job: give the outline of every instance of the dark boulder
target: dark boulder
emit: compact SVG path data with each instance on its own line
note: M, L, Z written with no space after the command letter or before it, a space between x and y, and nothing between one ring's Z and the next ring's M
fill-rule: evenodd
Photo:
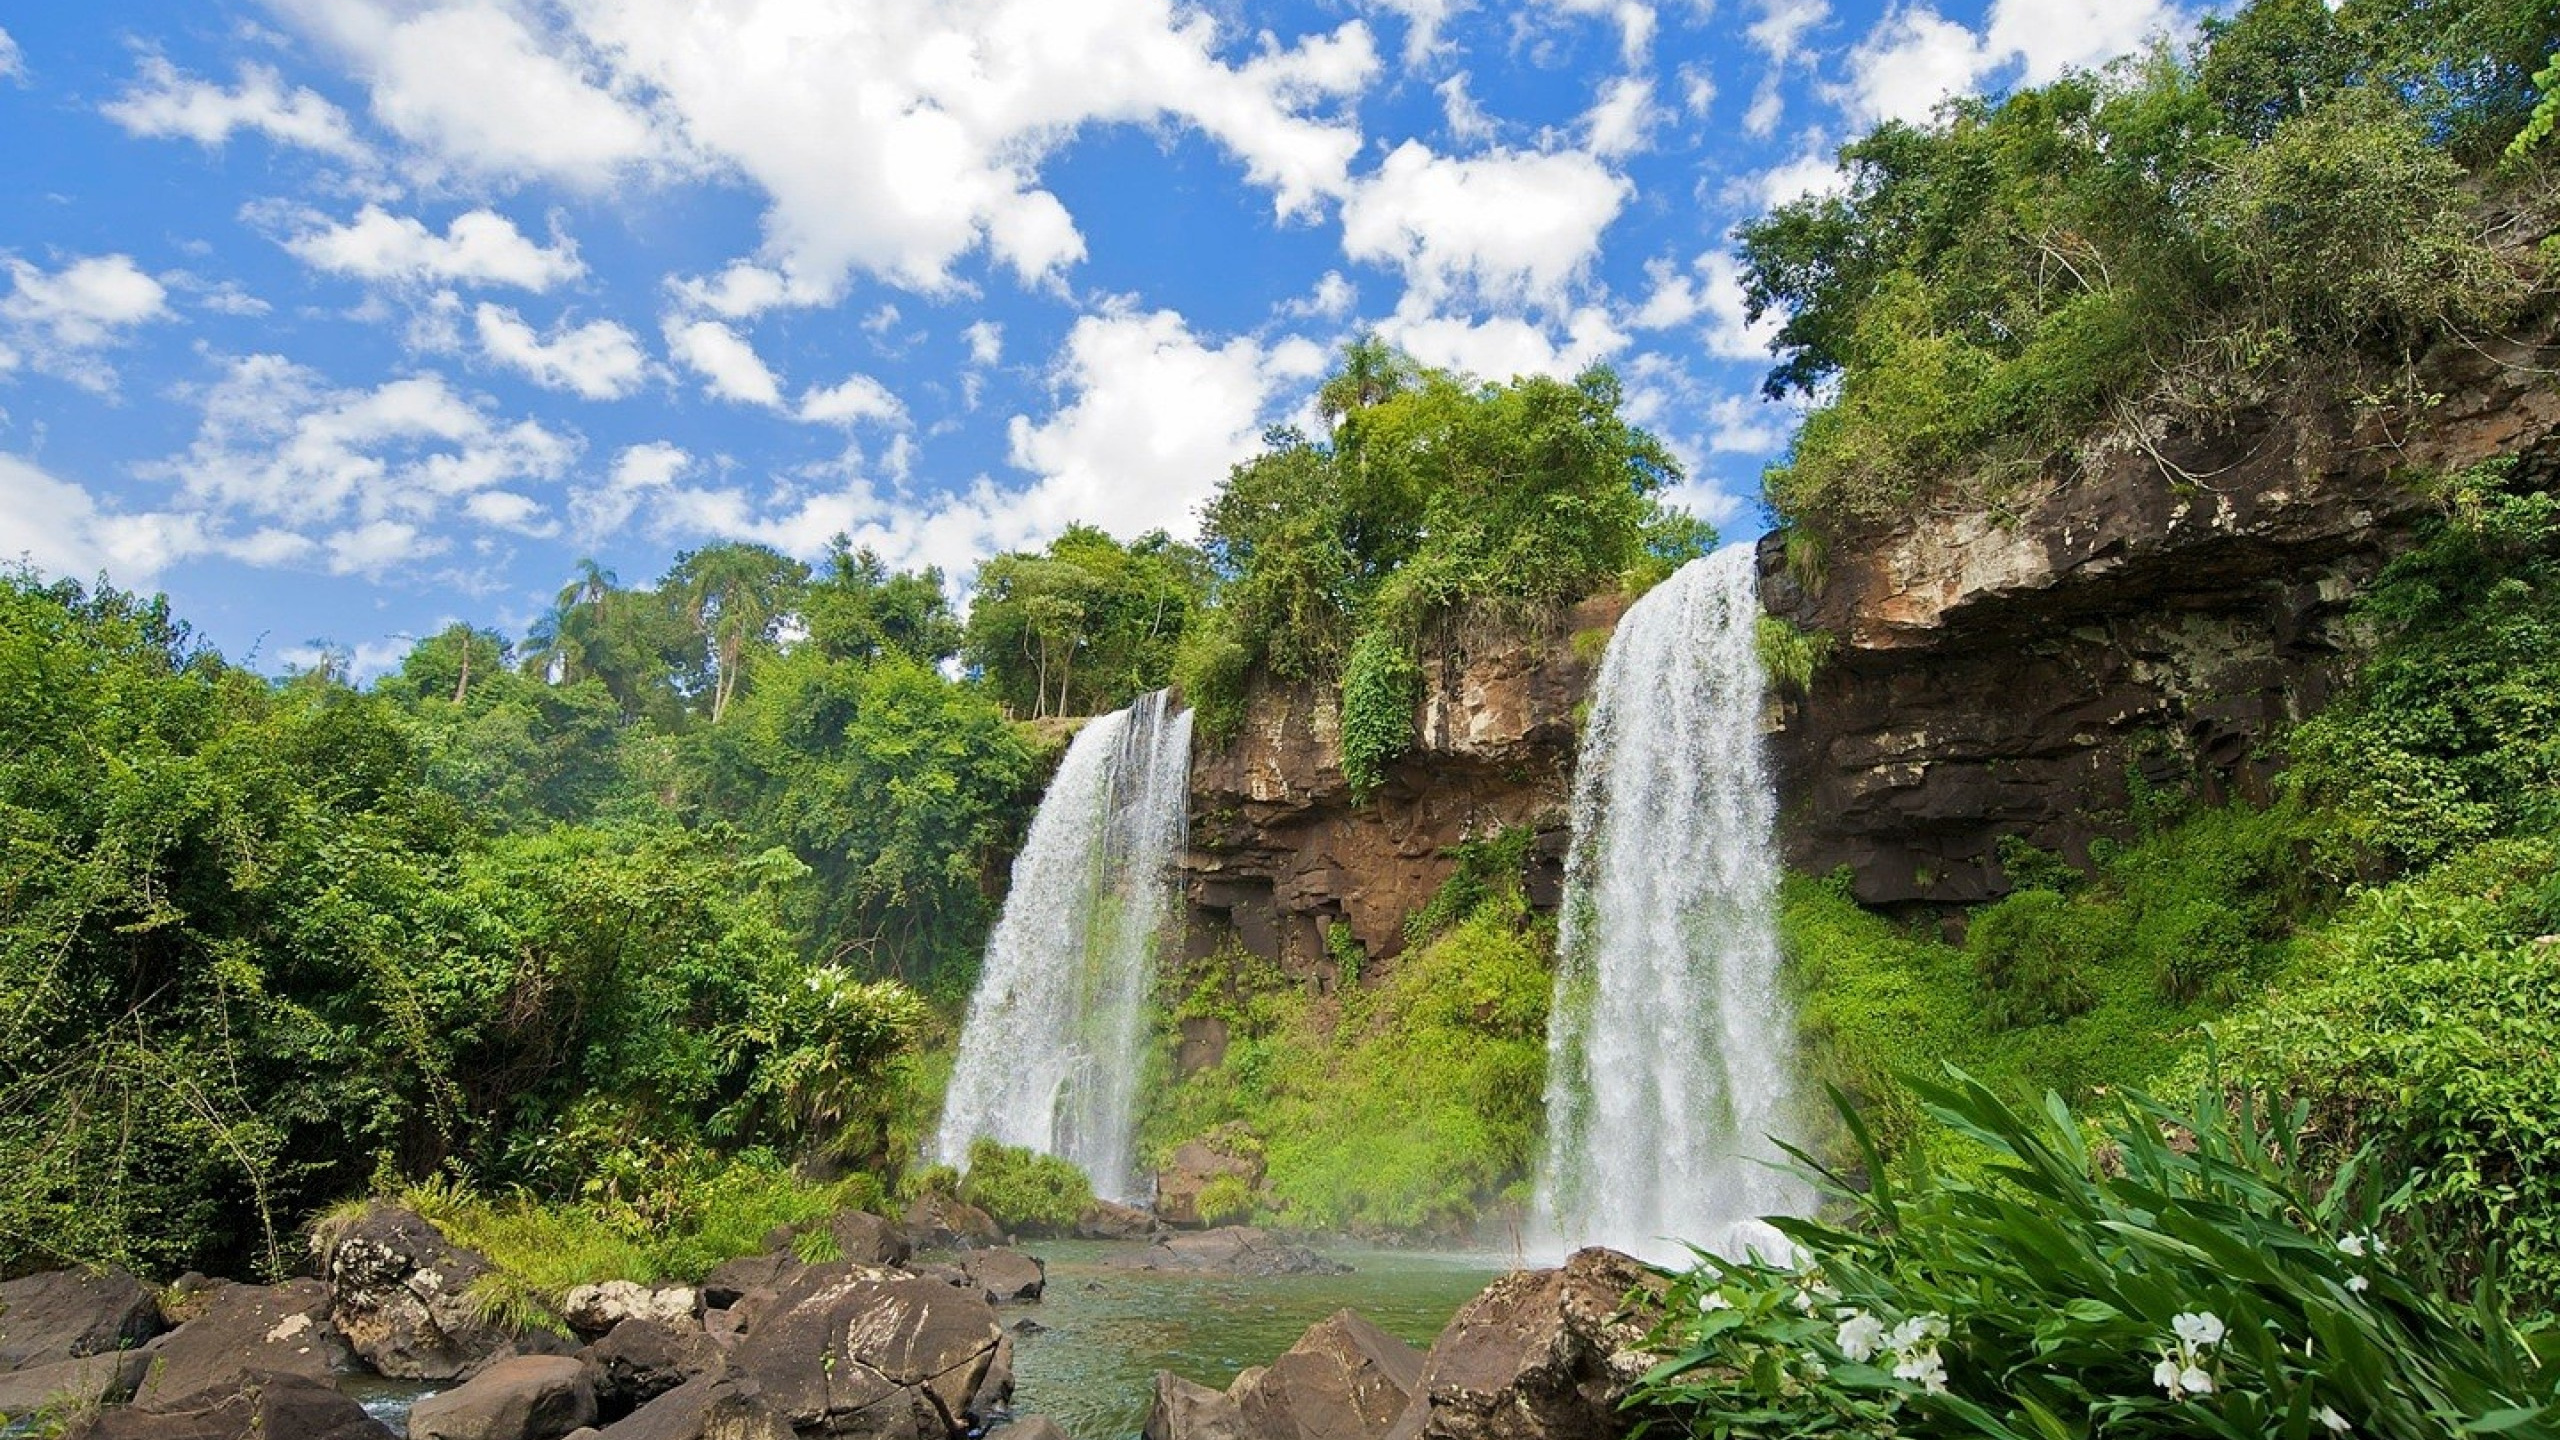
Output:
M725 1377L703 1377L685 1383L601 1431L598 1440L794 1440L794 1430L756 1391L752 1384Z
M1420 1380L1424 1355L1347 1308L1311 1328L1301 1340L1264 1370L1241 1377L1229 1393L1237 1401L1249 1429L1262 1440L1381 1440L1404 1414Z
M134 1400L138 1406L154 1409L193 1403L191 1397L234 1389L249 1375L290 1375L325 1385L354 1367L349 1346L331 1322L331 1294L321 1282L306 1277L275 1286L228 1285L212 1293L201 1315L151 1345L152 1364Z
M1644 1350L1644 1338L1661 1314L1662 1279L1626 1255L1593 1247L1577 1252L1559 1269L1519 1272L1500 1278L1459 1311L1425 1357L1413 1402L1391 1433L1391 1440L1617 1440L1630 1432L1635 1418L1619 1410L1620 1402L1657 1358Z
M1230 1395L1161 1370L1156 1375L1154 1392L1142 1432L1143 1440L1260 1440L1248 1431L1240 1406Z
M0 1283L0 1370L15 1370L133 1348L160 1332L164 1324L153 1292L121 1269L99 1271L67 1270L42 1273Z
M758 1255L733 1259L714 1268L701 1285L701 1297L706 1307L724 1309L734 1307L745 1296L761 1291L778 1291L804 1267L796 1256L786 1249Z
M511 1337L484 1319L466 1291L491 1268L483 1257L449 1242L430 1222L406 1208L376 1204L343 1226L333 1227L322 1255L323 1270L333 1292L332 1318L360 1357L386 1378L449 1381L496 1355Z
M969 1252L964 1257L965 1273L974 1285L981 1288L999 1302L1040 1300L1045 1287L1045 1264L1038 1258L1016 1249L995 1248Z
M391 1431L368 1415L358 1403L326 1383L296 1374L260 1373L239 1377L222 1389L206 1392L164 1410L107 1408L65 1430L63 1440L288 1440L396 1440Z
M882 1217L861 1211L844 1211L830 1218L823 1227L832 1238L840 1260L881 1267L896 1267L906 1265L914 1248L906 1232Z
M1098 1199L1086 1210L1076 1223L1075 1233L1080 1239L1129 1240L1148 1238L1157 1228L1154 1215L1144 1208Z
M593 1368L600 1414L619 1419L689 1380L718 1369L721 1349L700 1325L674 1325L656 1319L643 1318L624 1321L581 1354Z
M407 1423L409 1440L554 1440L597 1419L597 1398L586 1365L569 1357L528 1356L502 1360L487 1367L459 1386L418 1400Z
M917 1248L979 1247L1003 1244L1003 1231L986 1211L956 1199L928 1192L909 1203L905 1213L905 1231Z
M1264 1171L1259 1160L1221 1152L1196 1139L1179 1146L1155 1179L1155 1213L1167 1226L1198 1227L1209 1223L1197 1206L1202 1193L1213 1181L1230 1175L1239 1179L1250 1189L1259 1185Z
M42 1411L69 1413L100 1404L120 1404L130 1399L146 1374L152 1357L147 1350L127 1350L87 1356L0 1372L0 1416L23 1417Z
M882 1273L839 1263L807 1268L777 1296L728 1358L728 1374L757 1388L765 1402L795 1428L805 1432L939 1440L971 1429L971 1406L997 1359L1002 1332L994 1311L980 1298L931 1281L908 1277L882 1278Z

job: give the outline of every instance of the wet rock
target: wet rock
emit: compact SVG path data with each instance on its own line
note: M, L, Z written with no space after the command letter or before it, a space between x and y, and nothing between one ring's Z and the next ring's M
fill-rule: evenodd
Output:
M838 1259L874 1266L896 1267L905 1265L912 1256L913 1246L905 1232L882 1217L861 1211L844 1211L831 1218L825 1227L835 1243Z
M408 1422L408 1440L554 1440L597 1419L597 1398L585 1364L568 1357L520 1357L494 1363L460 1385L417 1401Z
M1054 1421L1045 1416L1034 1415L1021 1418L990 1434L998 1440L1072 1440L1067 1432Z
M134 1402L145 1409L191 1403L191 1396L238 1387L246 1375L291 1375L323 1384L354 1367L349 1345L331 1322L331 1294L323 1283L306 1277L275 1286L230 1285L213 1292L202 1315L156 1341L150 1348L151 1366Z
M606 1334L630 1319L647 1319L678 1326L692 1320L701 1307L701 1293L691 1287L675 1286L650 1289L624 1279L572 1288L564 1298L563 1318L579 1335L591 1337Z
M760 1255L733 1259L714 1268L705 1279L700 1290L703 1303L712 1308L733 1308L743 1297L758 1291L778 1291L804 1267L796 1256L785 1249Z
M1644 1337L1658 1318L1663 1281L1636 1261L1617 1252L1593 1248L1577 1252L1559 1269L1519 1272L1500 1278L1459 1311L1425 1357L1413 1401L1390 1434L1390 1440L1618 1440L1631 1430L1634 1419L1618 1410L1623 1397L1656 1359L1643 1348Z
M758 1395L752 1385L725 1377L706 1377L689 1381L601 1431L599 1440L794 1440L794 1429Z
M1205 1231L1164 1236L1142 1251L1110 1257L1106 1264L1136 1269L1214 1273L1255 1277L1346 1274L1352 1269L1304 1247L1286 1242L1257 1227L1231 1226Z
M120 1404L130 1399L145 1376L152 1356L145 1350L126 1350L55 1361L0 1373L0 1416L25 1417L46 1410L67 1414L98 1404Z
M0 1370L16 1370L133 1348L164 1328L157 1302L151 1291L121 1269L99 1271L67 1270L35 1274L0 1284Z
M599 1413L609 1419L622 1417L693 1378L718 1369L722 1349L705 1329L690 1322L672 1323L645 1317L623 1322L580 1354L593 1369Z
M929 1193L909 1202L905 1216L905 1232L918 1248L999 1246L1004 1238L1001 1229L986 1211L950 1197Z
M1153 1214L1144 1208L1097 1199L1076 1222L1075 1233L1081 1239L1126 1240L1146 1238L1154 1232L1156 1224Z
M993 1310L980 1298L937 1283L839 1263L806 1268L770 1304L728 1358L728 1374L755 1387L765 1403L796 1429L827 1434L940 1437L969 1429L970 1407L997 1358L1002 1332Z
M1259 1160L1223 1153L1196 1139L1180 1145L1155 1179L1155 1213L1166 1225L1196 1227L1207 1223L1197 1205L1201 1194L1212 1181L1224 1176L1236 1176L1250 1189L1259 1185L1264 1171Z
M1251 1431L1263 1440L1381 1440L1405 1412L1420 1380L1425 1355L1346 1308L1310 1329L1295 1346L1264 1369L1240 1378L1230 1391Z
M66 1429L63 1440L287 1440L396 1440L391 1431L365 1413L361 1406L326 1383L295 1374L259 1373L237 1377L223 1389L205 1392L167 1409L108 1408Z
M511 1337L484 1319L465 1291L490 1268L485 1258L451 1243L424 1218L402 1207L376 1204L335 1234L322 1259L333 1297L332 1318L359 1356L386 1378L449 1381L496 1354Z
M971 1282L1000 1302L1039 1301L1045 1286L1045 1263L1019 1249L1000 1248L969 1252L964 1258L964 1269Z
M1240 1406L1227 1394L1190 1381L1166 1371L1157 1372L1154 1392L1142 1432L1143 1440L1260 1440L1248 1431Z

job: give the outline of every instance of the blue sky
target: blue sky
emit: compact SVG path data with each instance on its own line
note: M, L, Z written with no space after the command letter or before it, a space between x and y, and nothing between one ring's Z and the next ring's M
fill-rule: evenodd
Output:
M1432 362L1495 378L1608 361L1692 473L1680 499L1738 536L1758 527L1749 497L1792 417L1755 399L1763 341L1744 325L1725 237L1736 220L1827 181L1836 144L1885 116L2103 61L2184 20L2168 0L1539 0L1343 0L1291 5L1071 0L0 0L0 551L50 572L162 590L226 653L274 671L339 647L366 673L457 617L520 632L585 555L642 584L689 546L741 537L814 558L834 533L963 580L978 559L1088 520L1120 534L1189 529L1198 504L1269 423L1300 418L1330 353L1368 327Z

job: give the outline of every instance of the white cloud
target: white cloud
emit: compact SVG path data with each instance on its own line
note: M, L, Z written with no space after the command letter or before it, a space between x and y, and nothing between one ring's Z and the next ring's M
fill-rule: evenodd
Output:
M1287 45L1269 40L1235 63L1215 18L1182 0L974 0L878 0L855 6L824 0L592 0L536 10L495 0L275 0L347 55L370 84L375 115L442 165L485 175L599 184L628 169L710 168L753 184L767 199L760 263L832 299L855 272L938 293L953 288L952 265L978 249L1039 285L1084 254L1076 222L1038 179L1041 162L1090 124L1184 122L1225 148L1284 216L1310 216L1343 190L1361 141L1355 120L1329 112L1366 86L1379 67L1367 24L1356 20Z
M1597 254L1601 235L1627 201L1632 187L1592 157L1578 152L1546 153L1498 150L1467 158L1444 157L1410 139L1397 147L1343 206L1343 242L1349 257L1401 267L1413 292L1434 309L1453 298L1480 297L1498 303L1562 304L1566 288Z
M691 277L671 279L668 284L686 307L728 319L750 318L780 307L824 305L834 298L831 287L812 282L790 271L739 260L709 279Z
M1834 92L1836 100L1860 129L1884 120L1925 121L1939 101L1972 92L1994 63L1975 33L1924 5L1908 5L1890 12L1847 56L1848 81Z
M1703 63L1690 63L1679 66L1675 76L1679 82L1683 109L1692 119L1704 119L1709 113L1718 94L1718 87L1712 74Z
M1474 145L1489 141L1499 133L1499 125L1474 98L1469 90L1470 75L1462 70L1446 78L1434 88L1442 103L1445 126L1451 139L1461 145Z
M290 531L268 528L237 536L218 535L198 515L169 511L121 512L101 505L85 488L47 473L30 460L0 452L0 564L23 559L50 575L84 580L103 573L121 587L150 587L169 565L201 555L221 555L255 565L272 565L306 552L310 542Z
M14 257L7 262L11 290L0 301L0 374L23 363L102 393L113 388L115 376L99 352L124 340L135 327L170 317L167 287L139 267L129 255L113 254L80 258L52 272Z
M807 422L850 426L866 422L902 424L906 421L906 408L885 386L868 375L855 374L836 386L822 389L813 387L802 395L798 417Z
M321 543L330 573L342 575L354 574L379 575L393 568L400 561L430 557L446 548L445 540L423 533L415 524L379 518L328 535Z
M1309 295L1282 301L1278 313L1290 318L1338 321L1350 314L1358 300L1358 289L1338 271L1328 270L1318 280Z
M1801 55L1805 36L1830 18L1829 0L1759 0L1760 17L1747 28L1748 39L1778 65L1783 65Z
M347 160L362 160L367 154L342 111L312 89L298 87L288 90L274 68L254 64L242 65L236 89L182 73L161 56L144 56L138 79L119 98L103 107L103 113L131 135L186 138L209 147L221 147L237 130L254 130L280 143L306 148Z
M1449 19L1468 5L1468 0L1367 0L1370 8L1400 15L1406 24L1405 62L1410 66L1419 64L1440 46L1440 32Z
M648 361L637 338L627 327L605 319L572 327L564 321L546 335L538 332L513 309L483 302L473 314L482 353L491 360L523 374L547 388L571 392L591 400L617 400L635 391L647 377Z
M1599 306L1584 306L1563 317L1560 337L1554 328L1517 315L1468 316L1437 311L1410 295L1380 327L1381 335L1424 363L1499 381L1531 374L1567 378L1594 363L1607 360L1624 349L1628 338Z
M1819 151L1810 151L1749 177L1742 186L1745 197L1757 209L1765 210L1808 196L1836 192L1845 186L1847 179L1834 160Z
M25 70L22 50L5 29L0 29L0 79L12 79L23 75Z
M2069 69L2093 67L2138 49L2153 35L2183 27L2187 18L2166 0L1994 0L1987 27L1987 47L1996 55L2017 57L2023 64L2023 80L2030 85L2047 83Z
M411 285L448 284L512 286L540 293L586 273L573 241L556 235L548 248L525 236L511 220L489 209L473 209L453 218L440 237L415 217L393 215L368 203L353 221L335 227L310 216L305 229L283 242L288 250L316 269L369 281Z
M704 320L681 324L670 321L665 336L674 359L703 378L707 393L738 403L777 409L782 405L781 381L744 336L730 326L716 321Z
M441 376L420 373L364 389L330 385L320 374L277 355L255 355L231 361L223 378L201 395L203 419L190 449L142 472L174 482L184 506L209 518L260 517L295 526L338 527L323 543L333 568L377 570L393 524L408 526L420 537L413 556L424 556L439 544L425 527L457 513L469 518L472 498L483 491L558 481L577 455L579 442L531 420L508 421L492 413L486 402L455 392Z
M972 364L981 367L992 366L1001 359L1003 348L1003 328L1001 324L983 319L970 324L964 331L963 336L968 346Z
M1764 77L1746 111L1744 121L1745 131L1755 138L1766 138L1773 134L1783 114L1784 102L1775 71Z
M533 28L516 8L500 0L462 0L423 4L408 0L271 0L346 56L369 85L373 112L383 125L409 142L427 167L494 179L543 178L594 188L638 167L673 162L677 148L660 122L618 92L591 50L563 31Z
M571 521L581 538L593 540L620 530L653 495L668 490L695 465L689 452L669 442L655 441L628 447L619 453L604 483L578 489L571 498Z
M1796 417L1785 408L1755 395L1719 397L1707 411L1711 447L1715 452L1760 455L1772 454L1785 446L1794 428Z
M1593 106L1583 117L1587 151L1601 159L1617 159L1640 150L1649 143L1652 130L1662 118L1655 104L1652 82L1638 76L1622 76L1605 84Z

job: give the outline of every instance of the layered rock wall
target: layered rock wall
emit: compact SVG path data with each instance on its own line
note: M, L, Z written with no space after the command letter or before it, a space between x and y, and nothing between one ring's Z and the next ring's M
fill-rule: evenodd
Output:
M2175 433L2128 443L2077 473L2057 477L2004 512L1920 513L1895 526L1833 540L1817 586L1792 574L1776 536L1761 545L1763 603L1775 616L1833 637L1835 650L1806 693L1782 695L1772 739L1782 794L1782 831L1790 864L1818 874L1846 866L1868 904L1968 903L2006 891L1997 844L2009 834L2081 861L2093 837L2120 829L2143 786L2219 795L2260 790L2277 763L2266 742L2321 706L2351 670L2359 641L2348 612L2353 598L2411 539L2432 505L2414 481L2509 453L2541 466L2560 453L2560 395L2550 346L2448 347L2421 368L2421 386L2439 397L2416 428L2333 402L2268 409L2213 435Z
M1594 598L1527 632L1452 642L1426 664L1417 742L1368 801L1355 805L1342 774L1337 700L1330 687L1256 683L1241 734L1223 744L1202 740L1192 762L1191 843L1182 863L1191 954L1202 955L1235 943L1297 974L1325 977L1328 927L1342 923L1369 957L1387 958L1402 950L1405 917L1424 906L1455 869L1452 847L1522 825L1536 829L1531 881L1532 901L1551 906L1560 892L1577 715L1605 640L1626 605L1615 595Z

